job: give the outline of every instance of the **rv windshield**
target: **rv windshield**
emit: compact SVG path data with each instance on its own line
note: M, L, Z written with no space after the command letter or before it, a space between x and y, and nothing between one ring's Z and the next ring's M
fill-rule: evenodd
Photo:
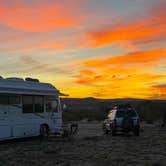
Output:
M56 100L52 101L52 108L53 112L57 112L58 110L58 102L59 101Z

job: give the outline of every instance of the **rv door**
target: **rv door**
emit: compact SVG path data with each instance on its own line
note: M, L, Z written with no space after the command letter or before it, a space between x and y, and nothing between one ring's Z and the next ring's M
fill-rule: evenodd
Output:
M0 120L7 120L9 111L8 108L9 110L8 100L8 96L0 95Z
M58 110L58 100L54 99L56 100L48 100L46 103L46 110L47 118L52 119L56 118L55 117L55 114Z
M4 96L0 95L0 140L5 138L9 138L11 135L11 129L10 125L9 112L8 97L3 95Z

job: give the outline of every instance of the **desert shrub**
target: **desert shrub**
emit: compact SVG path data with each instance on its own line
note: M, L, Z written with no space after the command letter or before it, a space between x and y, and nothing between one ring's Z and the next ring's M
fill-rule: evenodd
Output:
M67 110L63 112L63 120L66 121L77 121L81 120L86 119L89 121L98 120L96 121L101 121L107 118L107 115L110 109L116 104L125 104L126 102L126 100L122 99L123 100L112 100L114 101L109 100L103 101L105 100L89 99L72 99L68 101L64 101L67 105L68 106ZM131 104L137 111L140 117L141 122L142 121L146 121L150 123L151 123L159 119L162 119L163 115L163 112L166 111L166 101L150 100L130 100L132 101L128 101L127 103Z

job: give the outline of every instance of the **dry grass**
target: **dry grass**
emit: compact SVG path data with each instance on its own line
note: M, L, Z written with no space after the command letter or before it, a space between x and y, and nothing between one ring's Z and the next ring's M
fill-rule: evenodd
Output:
M144 126L144 132L142 132L140 137L130 136L128 137L121 135L114 137L107 135L102 135L101 124L97 123L83 123L79 125L79 135L74 138L69 140L57 138L50 138L47 140L41 141L38 139L21 140L17 141L11 141L6 143L2 142L0 144L0 166L62 166L110 166L108 165L117 166L128 166L126 165L135 166L139 165L148 166L166 166L166 130L158 127L150 126Z

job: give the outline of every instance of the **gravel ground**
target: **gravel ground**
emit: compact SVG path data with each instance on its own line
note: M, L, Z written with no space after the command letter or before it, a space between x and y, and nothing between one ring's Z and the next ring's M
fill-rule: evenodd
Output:
M140 136L141 137L131 136L133 135L128 136L118 135L114 137L107 135L103 135L101 128L101 124L96 122L89 123L79 123L79 131L78 135L74 137L69 139L65 139L52 137L45 140L36 139L20 140L0 143L0 166L112 166L135 166L139 165L148 166L166 166L166 127L165 129L151 125L149 126L144 126Z

